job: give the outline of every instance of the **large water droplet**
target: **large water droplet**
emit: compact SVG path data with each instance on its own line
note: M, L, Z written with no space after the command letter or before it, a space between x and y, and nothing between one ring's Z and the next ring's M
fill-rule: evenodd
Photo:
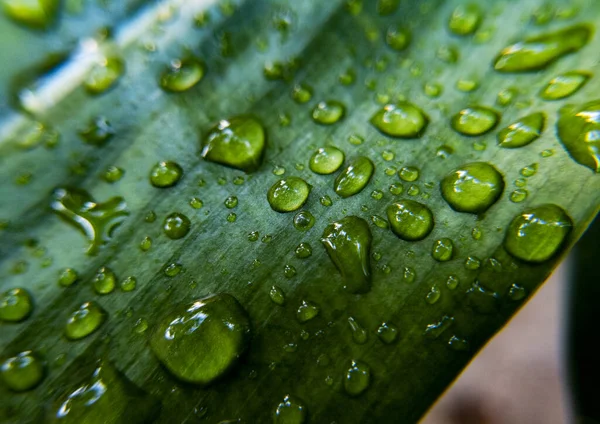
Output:
M340 168L344 161L345 157L344 153L336 147L329 146L320 148L310 157L309 166L312 171L318 174L326 175L334 173Z
M33 301L32 297L28 291L22 288L14 288L3 292L0 296L0 321L15 322L21 321L29 317L33 310Z
M509 253L515 257L524 261L537 263L546 261L552 257L560 250L573 226L572 220L561 207L551 204L547 204L525 210L514 218L507 229L504 241L504 246Z
M340 197L345 198L352 196L363 190L370 180L374 172L374 165L372 161L366 157L360 156L361 157L354 158L345 169L343 169L337 177L334 183L334 190Z
M99 294L108 294L112 292L116 288L117 277L111 269L107 267L103 267L98 270L93 278L92 282L93 286L95 292Z
M99 248L111 241L114 231L125 219L129 214L123 197L114 197L103 203L96 203L88 192L80 189L70 188L58 188L53 193L51 207L61 218L81 231L90 243L87 252L91 255L96 254Z
M96 302L84 302L78 309L74 310L68 319L65 328L65 335L70 340L77 340L86 337L98 329L104 322L106 318L106 313Z
M247 347L251 333L250 323L247 313L235 298L227 294L216 294L197 300L190 304L177 306L168 314L159 321L150 338L150 347L160 361L173 375L182 380L191 383L206 385L225 374L238 360Z
M499 146L505 148L516 148L525 146L539 138L544 128L546 118L545 114L541 112L537 112L521 118L499 131L497 135L497 141Z
M354 216L349 216L327 226L324 231L321 240L325 247L330 258L342 275L346 289L352 293L364 293L370 290L371 277L370 262L369 262L372 237L368 224L364 219Z
M364 392L370 386L371 371L369 365L362 361L358 360L351 360L350 366L346 372L344 380L344 388L347 394L351 396L357 396Z
M274 424L302 424L306 421L307 411L302 401L295 397L290 395L286 395L281 403L277 407L274 413L273 420Z
M305 181L298 177L289 177L278 181L268 190L267 197L269 204L273 210L282 213L295 211L302 207L307 200L312 187Z
M434 226L434 217L432 212L429 207L421 203L411 200L401 200L388 206L387 211L387 216L390 223L392 231L400 238L407 241L417 241L426 238L430 233Z
M462 110L452 117L451 125L454 130L465 136L477 136L482 135L492 130L497 124L499 120L499 113L490 108L479 106L473 106Z
M580 24L561 30L550 33L546 33L527 38L503 49L496 58L494 62L494 67L497 71L504 72L517 72L532 71L541 69L565 55L577 51L587 44L593 31L586 25Z
M575 106L568 105L560 109L557 125L557 132L559 139L571 157L580 164L589 167L596 173L600 173L600 100L596 100L580 105Z
M178 60L173 60L170 65L162 74L160 78L160 85L164 90L172 92L183 92L193 87L203 78L205 71L204 65L199 60L189 58L188 59Z
M56 20L60 5L60 0L4 0L2 4L5 14L13 20L19 23L35 29L47 29Z
M164 233L171 239L176 240L185 237L188 233L191 227L191 223L188 217L180 213L175 212L167 216L164 221L163 226Z
M490 164L483 162L474 162L463 165L449 173L442 181L440 185L442 196L455 211L478 214L484 212L488 209L498 200L504 189L504 181L502 175Z
M405 138L416 138L421 136L425 131L428 121L427 116L416 106L408 102L400 102L393 104L389 104L385 106L373 115L370 120L372 125L384 134L392 137Z
M570 71L559 75L550 80L546 86L540 91L540 97L545 100L559 100L570 96L575 93L584 86L591 76L590 73L579 71Z
M201 154L206 160L242 170L248 172L256 170L262 162L263 155L266 144L266 135L265 130L261 123L253 117L247 116L239 116L226 120L222 120L215 126L209 130L204 139Z
M0 368L0 377L4 382L8 388L14 391L19 392L30 390L39 384L43 378L45 373L45 369L43 361L32 351L23 351L13 357L8 358L1 363Z

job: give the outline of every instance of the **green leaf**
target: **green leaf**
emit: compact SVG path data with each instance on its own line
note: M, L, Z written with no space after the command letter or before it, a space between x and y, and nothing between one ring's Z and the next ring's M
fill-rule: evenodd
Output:
M598 212L597 110L599 82L592 74L584 84L570 84L567 98L546 100L539 96L557 76L576 70L587 75L595 67L600 41L591 29L600 21L600 4L592 2L501 1L407 0L352 1L155 1L65 1L55 19L32 30L25 21L6 12L0 19L0 286L2 293L18 287L30 310L8 293L0 299L1 313L19 312L19 319L0 321L0 422L193 422L334 422L416 422L476 353L542 283ZM266 194L278 181L301 177L307 187L284 192L294 205L272 209ZM315 151L328 146L331 155L316 172ZM66 334L67 322L83 325L75 341ZM361 156L375 167L352 168ZM120 417L128 406L141 413ZM165 348L184 360L174 364ZM149 339L174 336L174 343ZM349 186L335 194L343 179Z

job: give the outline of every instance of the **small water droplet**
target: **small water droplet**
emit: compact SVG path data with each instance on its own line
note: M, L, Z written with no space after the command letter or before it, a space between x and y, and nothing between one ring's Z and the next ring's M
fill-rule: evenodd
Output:
M424 336L429 339L436 339L447 330L451 327L454 322L454 317L452 317L445 315L438 322L427 325L424 332Z
M371 372L369 365L362 361L358 360L351 360L350 366L346 372L344 380L344 388L347 394L351 396L357 396L364 392L370 386Z
M452 240L448 238L442 238L435 241L433 245L431 254L434 259L440 262L444 262L452 259L454 246Z
M314 152L310 159L309 164L310 170L318 174L327 175L336 172L344 162L345 156L343 152L335 147L329 146L321 148Z
M460 338L455 335L454 335L449 339L448 343L449 347L456 351L468 351L469 349L469 344L467 340L465 339Z
M426 302L429 304L434 304L440 299L441 295L441 290L436 285L432 286L430 290L426 296Z
M315 220L314 216L308 211L300 211L295 215L293 223L295 228L300 231L306 231L310 229L314 226Z
M175 212L168 215L165 219L163 225L163 230L166 236L173 240L180 239L186 236L190 230L191 226L190 220L184 215L180 213Z
M480 268L481 264L481 260L478 258L474 256L468 256L465 261L464 265L467 270L476 270Z
M408 102L398 102L398 103L386 105L371 117L370 123L382 133L391 137L404 138L416 138L421 137L425 130L428 122L427 116L416 106Z
M413 268L409 267L405 267L403 271L402 280L407 283L412 283L415 281L416 277L416 272Z
M98 269L92 280L93 287L95 292L102 295L111 293L116 287L117 277L111 269L107 267L102 267Z
M153 186L159 188L164 188L171 187L177 184L183 175L183 169L176 162L168 161L162 161L153 166L150 173L150 181Z
M352 332L352 338L355 343L361 345L366 343L368 339L368 334L366 330L357 322L355 318L349 316L348 322Z
M136 287L137 283L137 279L133 276L128 276L123 280L121 281L120 286L121 290L125 292L129 292L133 291Z
M115 135L115 131L109 121L104 116L98 116L91 119L85 127L79 131L79 134L84 141L89 144L97 147L101 147Z
M296 317L300 323L304 323L313 319L319 314L320 308L314 302L303 300L297 310Z
M180 263L173 262L168 264L163 268L163 272L167 277L171 277L171 278L176 276L182 271L183 267Z
M401 179L405 181L410 182L416 181L419 177L419 169L415 167L409 166L404 166L406 167L402 167L398 172L398 175Z
M103 93L115 85L116 83L125 71L125 63L121 58L114 56L110 56L108 57L104 57L95 64L86 78L83 84L87 92L91 94L96 95Z
M458 6L453 10L448 23L448 27L451 32L457 35L464 36L473 34L478 28L482 19L482 14L478 4L464 4Z
M0 296L0 321L13 322L17 322L22 321L31 315L33 308L33 299L30 293L26 290L22 288L14 288L3 292Z
M292 96L293 100L297 103L302 104L306 103L311 100L313 93L313 89L309 85L301 83L297 83L299 84L294 85L292 89Z
M452 128L459 133L466 136L477 136L482 135L492 130L497 124L500 118L499 113L490 108L479 106L472 106L462 110L452 117L451 122Z
M389 322L384 322L377 328L377 334L381 341L386 344L392 344L397 340L398 336L398 329L393 323Z
M334 100L320 101L313 109L311 114L313 121L319 124L324 125L331 125L339 121L344 117L346 110L345 106L341 102Z
M311 190L312 186L302 179L298 177L289 177L289 178L278 180L269 190L267 194L267 199L271 208L275 211L283 213L297 210L302 207L307 200Z
M306 421L307 411L305 406L302 401L295 397L288 394L284 397L283 401L279 404L275 410L273 419L274 424L302 424Z
M285 294L282 289L277 286L272 286L269 292L270 299L276 304L281 306L285 304Z
M96 331L104 322L106 318L106 312L95 302L92 301L83 303L78 309L74 310L67 320L65 328L65 336L70 340L77 340L85 337Z
M78 280L78 275L76 271L74 269L70 268L66 268L66 269L61 270L59 274L58 282L60 286L65 287L71 286L73 284Z
M190 89L196 85L204 76L205 70L203 63L196 59L192 58L186 58L181 60L173 60L161 75L160 80L160 85L165 91L174 92L182 92Z
M17 392L22 392L30 390L37 386L42 380L45 374L45 365L41 358L35 353L31 351L23 351L12 357L5 359L0 365L0 378L10 390Z
M454 290L457 288L460 281L458 277L454 275L449 275L446 281L446 284L449 290Z
M196 197L193 197L189 202L190 206L195 209L199 209L203 207L204 204L202 200Z
M387 28L385 37L385 41L388 46L392 49L396 51L401 51L406 50L409 46L411 42L411 33L409 29L398 25L392 25Z
M152 244L152 240L149 236L145 236L140 243L140 249L145 252L149 250L151 248Z
M312 254L312 248L310 244L308 243L302 242L296 247L295 252L296 257L303 259L310 257Z
M434 226L434 219L433 214L427 205L411 200L401 200L390 205L387 209L387 216L392 230L397 236L406 241L417 241L426 238L432 230Z
M527 292L525 288L515 283L510 286L508 293L508 297L512 300L515 301L519 301L523 299L527 296Z

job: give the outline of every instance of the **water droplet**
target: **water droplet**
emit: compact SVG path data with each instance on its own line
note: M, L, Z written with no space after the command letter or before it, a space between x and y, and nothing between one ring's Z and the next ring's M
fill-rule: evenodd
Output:
M441 145L436 151L436 155L438 158L445 159L452 155L454 153L454 149L452 147L445 145Z
M126 203L122 197L114 197L103 203L96 203L90 195L84 190L72 188L58 188L53 193L52 197L51 208L61 218L81 231L90 243L87 253L91 255L96 254L99 248L111 241L115 228L121 224L129 213L126 208Z
M440 186L442 195L445 200L455 211L478 214L486 211L498 200L504 189L504 181L502 175L490 164L483 162L474 162L463 165L449 173L442 181Z
M428 118L418 107L408 102L398 102L398 103L386 105L371 117L370 123L382 133L391 137L404 138L417 138L422 136L428 123Z
M467 270L475 270L479 269L481 264L481 260L478 258L474 256L468 256L465 261L464 265Z
M389 224L386 219L377 215L373 215L372 217L371 215L371 220L378 228L387 229L389 228Z
M400 238L406 241L417 241L426 238L432 230L434 226L434 219L433 214L427 205L411 200L401 200L390 205L387 209L387 216L390 223L392 231Z
M196 197L193 197L189 202L190 206L195 209L199 209L203 207L203 205L204 205L202 200Z
M523 299L527 296L527 292L526 289L519 285L515 283L510 286L508 293L508 297L512 300L515 301L519 301Z
M510 105L518 94L518 89L511 87L500 90L497 94L496 104L503 107Z
M109 294L115 289L117 278L113 271L107 267L102 267L98 269L92 280L94 291L98 294Z
M247 313L235 298L230 295L222 293L203 298L186 305L178 305L159 321L150 337L150 347L161 363L178 379L190 383L205 385L220 377L233 367L247 347L251 334L250 322Z
M301 243L296 247L295 252L296 257L303 259L306 258L310 257L312 254L312 248L310 244L308 243L302 242L304 243Z
M547 204L525 210L514 218L507 229L504 241L504 246L511 255L524 261L537 263L546 261L556 254L564 243L573 226L572 220L561 207L551 204Z
M357 396L364 392L370 386L371 371L369 365L362 361L358 360L351 360L350 366L346 372L344 380L344 388L347 394L351 396Z
M125 63L121 58L114 56L107 57L104 57L94 65L90 72L83 83L86 90L89 94L97 95L102 93L113 87L125 71Z
M91 119L88 123L86 127L79 131L79 134L84 141L89 144L97 147L101 147L115 135L115 132L109 121L104 116L98 116Z
M364 293L370 291L371 275L369 258L372 240L372 236L368 224L364 219L354 216L349 216L327 226L324 231L321 240L330 258L344 279L345 288L351 293Z
M539 154L544 158L545 158L553 156L555 152L554 149L547 149L543 151Z
M465 136L477 136L482 135L492 130L497 124L500 118L499 113L490 108L479 106L473 106L462 110L452 117L451 121L451 125L454 130Z
M396 25L392 25L387 28L385 39L386 44L392 49L398 51L402 51L407 49L411 42L411 33L407 28Z
M3 292L0 296L0 320L10 322L18 322L23 320L30 316L33 310L33 300L31 294L26 290L22 288L14 288Z
M371 191L371 198L375 199L376 200L381 200L383 197L383 192L380 190L376 190L378 189Z
M167 68L161 75L160 80L160 85L165 91L174 92L183 92L195 86L203 77L205 73L205 68L203 64L196 59L190 58L179 60L173 60Z
M357 322L355 318L349 316L348 322L352 332L352 338L355 343L361 345L366 343L368 339L368 334L366 330Z
M238 198L235 196L229 196L229 197L225 199L224 204L226 208L231 209L237 207L238 203Z
M424 92L426 96L432 98L436 98L440 96L442 94L443 90L443 86L440 84L436 82L428 82L430 83L426 83L423 87Z
M424 332L424 336L429 339L436 339L442 334L450 327L451 327L454 322L454 318L446 315L441 318L439 322L434 323L427 325L427 326Z
M455 335L454 335L449 339L448 344L453 350L458 351L468 351L469 349L469 344L467 340L465 339L460 338Z
M256 170L262 162L263 155L266 144L266 135L265 130L261 123L253 117L247 116L239 116L226 120L222 120L215 126L210 129L204 138L201 153L202 157L208 161L217 163L248 172Z
M306 421L307 411L302 401L297 398L290 395L286 395L281 403L277 407L274 413L273 420L274 424L302 424Z
M177 163L170 161L162 161L153 166L150 173L150 181L153 186L159 188L167 188L176 185L183 175L183 169Z
M168 264L164 267L163 272L166 276L171 278L176 276L182 271L183 267L180 263L173 262Z
M320 308L314 303L310 301L303 300L299 307L298 307L296 315L299 322L304 323L316 317L320 313Z
M90 301L92 302L86 302L79 306L79 308L73 311L66 322L65 333L66 337L70 340L77 340L86 337L98 329L104 322L106 318L106 313L96 302Z
M433 245L431 254L434 259L440 262L444 262L452 259L453 253L453 243L451 239L447 238L442 238L435 241Z
M404 282L409 283L409 284L414 282L416 278L416 272L413 268L409 267L405 267L403 271L403 273L402 278Z
M538 138L539 138L544 129L546 118L544 113L538 112L523 117L498 132L497 137L498 146L505 148L516 148L526 146Z
M318 174L326 175L334 173L340 168L344 161L345 157L344 153L340 150L331 146L320 148L310 157L309 166L312 171Z
M190 230L191 226L190 220L184 215L180 213L175 212L168 215L165 219L163 225L163 229L166 236L173 240L180 239L186 236Z
M524 39L503 49L496 58L494 62L494 69L500 72L519 72L532 71L542 69L567 54L572 53L577 51L587 44L591 36L592 31L588 26L581 24L550 33L546 33Z
M530 177L536 174L538 170L538 165L537 163L533 163L524 167L520 170L520 174L525 177Z
M528 195L528 191L525 189L516 189L510 193L509 199L514 203L518 203L522 202L526 199Z
M341 102L333 100L319 102L313 109L311 115L313 120L317 123L323 125L329 125L333 124L337 122L343 118L345 114L345 106Z
M402 184L398 183L394 183L389 186L389 192L394 195L399 195L403 192L404 188Z
M312 186L302 179L298 177L291 177L279 180L268 190L267 199L270 205L273 210L282 213L295 211L302 207L307 200L311 190Z
M402 168L398 171L398 175L401 179L405 181L410 182L416 181L419 177L419 169L415 167L409 166L407 166Z
M324 207L329 207L333 205L332 199L327 195L325 195L321 197L320 200L321 205L326 206Z
M498 311L499 304L500 299L498 294L492 291L486 289L480 285L478 281L475 281L470 289L466 292L468 305L477 312L483 314L492 314Z
M361 145L364 141L364 137L358 134L354 133L353 133L348 136L348 142L353 145Z
M133 276L128 276L123 280L121 281L120 286L121 290L125 292L129 292L133 291L136 287L137 283L137 279Z
M148 251L151 247L152 245L152 240L149 236L145 236L140 243L140 249L144 252Z
M479 83L476 79L470 78L467 79L461 78L456 82L456 89L460 91L468 93L474 91L479 87Z
M398 329L393 323L389 322L384 322L377 328L377 334L381 341L386 344L392 344L397 340L398 336Z
M134 327L134 331L139 334L143 333L147 330L148 326L148 322L144 318L140 318L135 322Z
M281 306L285 304L285 294L282 289L277 286L272 286L269 292L270 299L276 304Z
M305 84L300 83L295 85L292 89L292 96L293 100L297 103L302 104L306 103L311 100L313 93L313 88Z
M9 389L16 392L22 392L32 389L40 383L45 374L45 369L43 361L32 351L23 351L13 357L8 358L0 364L0 377Z
M66 269L61 270L59 274L58 282L60 286L67 287L73 284L77 281L78 277L77 273L74 269L70 268L66 268Z
M568 105L560 109L557 125L557 133L561 142L571 157L577 162L590 168L597 173L600 172L600 101L597 100L580 105Z
M5 0L2 5L5 13L9 18L19 23L35 29L48 29L54 22L60 9L61 2L57 0L33 1L23 0Z
M436 286L432 286L430 290L426 296L426 302L429 304L434 304L440 299L441 295L441 290Z
M474 4L465 4L457 6L453 11L448 22L448 27L451 32L457 35L464 36L473 34L478 28L482 19L481 11L478 5Z
M117 182L122 178L124 174L124 170L123 169L116 166L108 166L102 175L102 179L108 183L112 184Z
M590 73L579 71L570 71L559 75L550 80L546 86L540 91L540 97L545 100L559 100L570 96L575 93L585 85L591 76Z
M267 234L263 236L261 240L264 243L269 243L271 242L273 238L272 235L268 234Z
M343 85L348 86L353 84L356 80L356 71L352 68L348 68L339 75L339 82Z
M296 274L296 268L290 265L285 265L284 268L284 276L289 279L289 278L293 278Z
M226 220L231 223L235 222L237 219L237 214L232 212L227 215Z
M457 288L460 281L458 277L454 275L449 275L446 281L446 286L447 284L448 289L453 290Z
M374 172L375 167L372 161L366 157L360 156L361 157L354 158L345 169L343 169L337 177L334 183L334 190L340 197L345 198L352 196L363 190L370 180Z
M315 222L314 216L308 211L301 211L296 214L293 222L296 229L300 231L306 231L313 227Z
M145 217L145 219L144 217L145 222L149 223L153 223L156 219L156 213L153 211L149 211Z

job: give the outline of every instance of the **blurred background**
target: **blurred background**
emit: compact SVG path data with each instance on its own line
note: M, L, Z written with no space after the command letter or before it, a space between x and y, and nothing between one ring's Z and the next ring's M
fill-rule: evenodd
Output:
M570 261L566 260L531 299L473 360L422 420L421 424L558 424L573 422L569 396L565 383L564 357L565 353L564 324L567 320L566 295Z

